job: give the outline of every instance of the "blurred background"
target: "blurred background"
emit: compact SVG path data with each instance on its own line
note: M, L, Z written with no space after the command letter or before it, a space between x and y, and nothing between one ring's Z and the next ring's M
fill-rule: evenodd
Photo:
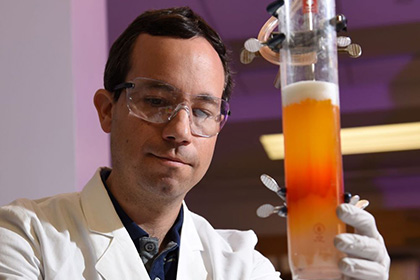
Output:
M258 249L269 258L286 279L291 279L287 261L286 220L275 216L264 219L258 218L255 213L259 205L267 203L278 205L282 202L260 182L259 176L265 172L284 185L283 160L270 160L259 141L260 135L281 133L281 92L273 87L273 81L279 68L259 57L246 66L240 63L239 56L245 40L257 36L260 29L269 17L265 9L271 1L251 0L182 0L135 1L131 0L71 0L34 2L5 0L0 5L0 81L2 88L0 110L0 204L5 204L19 197L35 198L81 189L98 166L109 165L108 137L101 132L92 103L93 94L102 84L102 76L109 46L134 18L145 10L175 6L190 6L217 30L230 50L236 85L231 102L232 115L220 135L212 165L207 175L186 198L189 208L205 217L217 228L253 229L259 237ZM358 60L339 54L341 122L343 128L414 122L420 122L420 0L351 1L336 0L337 10L348 18L348 36L363 48L363 55ZM345 190L372 201L368 209L375 217L379 230L383 234L392 259L391 280L420 279L420 149L414 150L348 155L343 156Z

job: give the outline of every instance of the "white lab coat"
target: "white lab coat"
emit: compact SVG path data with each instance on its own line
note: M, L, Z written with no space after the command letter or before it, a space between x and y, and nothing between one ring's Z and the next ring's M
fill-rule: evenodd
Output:
M88 279L127 280L150 279L147 272L131 239L118 216L103 184L98 171L80 193L65 194L33 201L25 199L21 199L0 209L0 279ZM203 218L189 211L184 203L184 221L182 229L177 279L182 280L233 280L258 279L262 280L281 279L269 261L253 248L258 240L252 231L216 230Z

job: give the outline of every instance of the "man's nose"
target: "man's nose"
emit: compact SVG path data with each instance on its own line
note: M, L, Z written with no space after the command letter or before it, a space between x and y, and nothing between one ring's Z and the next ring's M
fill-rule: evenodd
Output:
M189 106L188 107L187 103L183 102L183 103L178 104L174 110L172 112L168 119L170 121L175 118L182 109L184 109L189 119L191 112Z
M185 145L190 143L192 139L192 136L190 122L191 122L190 117L190 111L189 107L185 104L179 104L174 110L169 118L169 122L165 126L163 133L163 138L172 141Z

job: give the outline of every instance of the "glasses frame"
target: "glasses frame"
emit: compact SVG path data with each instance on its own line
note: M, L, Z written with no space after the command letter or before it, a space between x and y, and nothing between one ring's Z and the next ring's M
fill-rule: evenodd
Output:
M132 114L136 117L151 123L156 123L149 120L139 116L134 112L130 106L129 89L135 88L135 80L141 79L142 80L146 80L160 83L169 86L174 89L178 92L185 94L187 94L167 82L155 79L143 77L135 77L132 81L124 82L115 86L113 90L114 93L124 90L126 90L127 107ZM191 132L193 135L208 138L218 135L226 123L228 118L231 114L230 105L227 100L223 98L212 97L220 100L225 103L226 110L226 114L221 113L224 117L219 123L219 129L217 133L211 135L207 135L195 133ZM168 123L173 118L169 118L168 120L161 123ZM187 114L190 114L189 109ZM177 108L180 105L178 104Z

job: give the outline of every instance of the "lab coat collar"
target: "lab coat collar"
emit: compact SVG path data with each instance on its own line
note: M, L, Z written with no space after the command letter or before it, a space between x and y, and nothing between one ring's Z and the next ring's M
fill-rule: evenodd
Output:
M81 193L81 202L83 210L89 230L93 233L91 237L94 250L97 256L96 270L107 280L116 279L150 279L146 270L130 237L119 218L103 184L100 175L100 169L98 169L94 176L87 184ZM203 280L207 279L207 273L203 258L204 248L197 230L191 213L184 202L184 220L181 232L181 237L177 276L177 280Z
M104 279L134 279L150 279L146 270L130 237L120 220L117 214L102 182L99 169L91 180L87 184L81 193L81 203L88 227L92 233L90 237L92 241L92 245L97 257L96 270L100 273Z
M184 201L183 205L184 209L184 221L181 234L180 250L179 257L177 280L203 280L207 279L207 271L204 262L203 258L204 248L197 230L194 223L193 219L192 214L189 210Z

